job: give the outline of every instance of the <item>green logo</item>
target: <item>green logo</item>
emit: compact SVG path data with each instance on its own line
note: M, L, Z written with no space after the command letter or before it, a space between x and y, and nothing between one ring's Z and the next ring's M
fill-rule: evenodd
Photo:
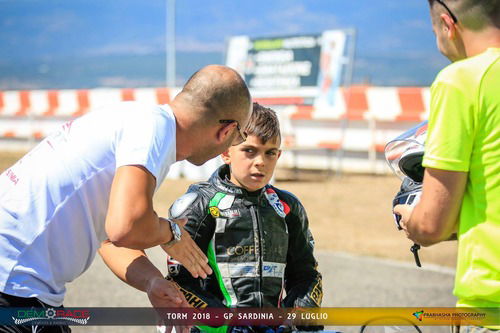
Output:
M422 321L422 319L424 311L422 309L421 311L415 312L412 314L420 321Z

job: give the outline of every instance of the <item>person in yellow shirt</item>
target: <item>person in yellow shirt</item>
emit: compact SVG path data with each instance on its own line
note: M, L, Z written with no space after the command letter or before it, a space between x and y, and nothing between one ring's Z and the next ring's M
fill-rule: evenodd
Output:
M457 307L484 307L500 309L500 0L428 0L438 49L453 62L439 73L431 87L431 99L429 125L423 162L425 170L421 200L414 208L406 205L395 206L394 212L402 217L402 225L411 240L424 246L429 246L447 239L456 231L458 235L458 247L457 266L454 293L458 297ZM454 327L452 332L497 332L500 326L484 325L488 327Z

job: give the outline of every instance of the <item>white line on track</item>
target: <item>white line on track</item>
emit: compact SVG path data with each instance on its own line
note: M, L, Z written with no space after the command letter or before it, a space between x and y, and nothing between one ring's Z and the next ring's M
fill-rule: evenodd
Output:
M440 273L451 275L455 275L455 269L450 267L442 266L434 264L422 263L422 267L418 267L413 263L391 259L377 257L364 255L354 254L345 252L337 251L315 250L318 255L332 255L344 258L363 260L384 264L395 267L399 267L409 269L422 270Z

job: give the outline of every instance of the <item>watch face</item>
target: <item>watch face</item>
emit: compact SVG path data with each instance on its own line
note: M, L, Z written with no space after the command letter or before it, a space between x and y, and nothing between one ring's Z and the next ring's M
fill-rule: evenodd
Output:
M173 222L169 222L171 223L171 229L174 239L179 240L181 239L181 230L178 224L177 224Z

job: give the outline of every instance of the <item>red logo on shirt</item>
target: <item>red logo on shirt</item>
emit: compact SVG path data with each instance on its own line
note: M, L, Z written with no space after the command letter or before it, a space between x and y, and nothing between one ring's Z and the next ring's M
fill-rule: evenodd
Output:
M72 119L71 121L69 121L62 125L62 129L65 131L67 132L65 133L69 133L70 130L73 122L73 121Z
M10 181L14 183L16 186L17 184L19 180L19 179L11 169L8 169L6 172L6 176L8 177Z

